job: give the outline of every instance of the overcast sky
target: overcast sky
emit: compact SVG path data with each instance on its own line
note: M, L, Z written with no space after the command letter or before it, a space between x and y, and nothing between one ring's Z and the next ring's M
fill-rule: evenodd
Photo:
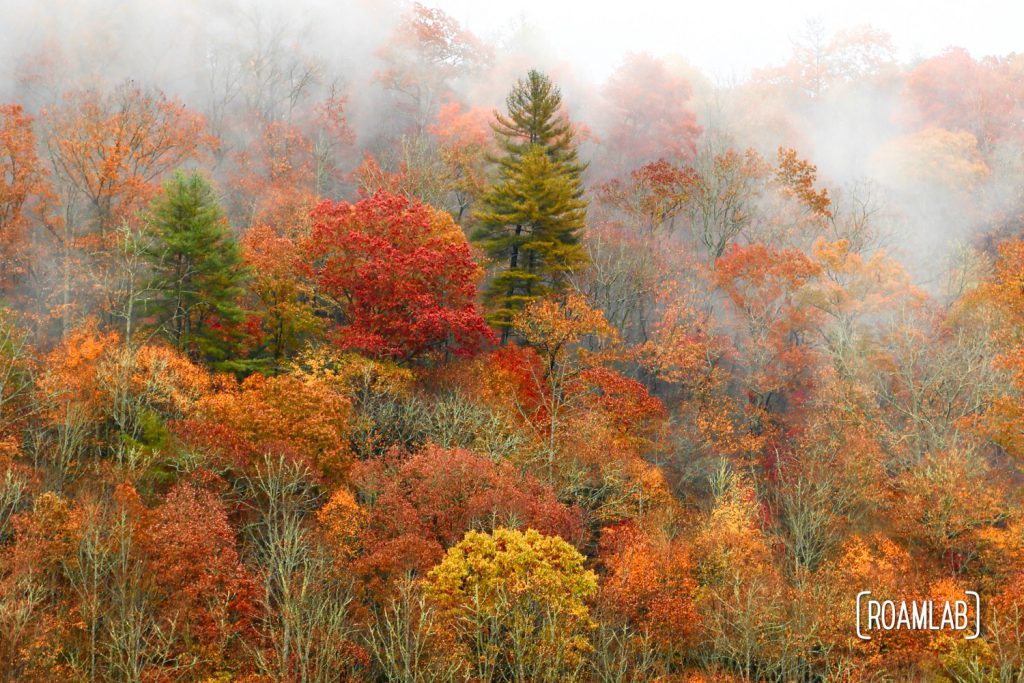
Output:
M591 0L425 0L423 4L440 7L480 36L488 37L522 16L542 29L559 56L579 65L588 76L602 80L630 51L646 51L656 55L678 54L713 77L744 77L751 69L781 62L790 54L791 41L805 30L809 19L819 20L828 32L867 23L892 35L899 57L908 60L920 55L932 55L951 45L965 47L976 56L1024 51L1024 0L762 0Z

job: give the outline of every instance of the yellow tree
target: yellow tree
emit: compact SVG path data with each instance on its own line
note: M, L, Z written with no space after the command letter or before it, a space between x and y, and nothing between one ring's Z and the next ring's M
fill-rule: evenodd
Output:
M427 595L439 605L471 655L470 669L478 680L507 680L517 682L571 680L579 671L590 648L588 634L593 627L586 601L597 592L597 579L594 573L584 568L584 557L567 542L557 537L545 536L533 529L524 532L500 528L491 533L469 532L430 573L426 585Z

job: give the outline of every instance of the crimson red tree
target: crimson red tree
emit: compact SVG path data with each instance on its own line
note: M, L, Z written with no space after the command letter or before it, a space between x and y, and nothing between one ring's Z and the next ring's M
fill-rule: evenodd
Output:
M473 260L467 241L449 215L430 206L382 191L355 204L324 202L313 211L313 231L305 246L305 253L312 262L312 275L333 319L338 321L335 338L341 348L357 350L372 356L410 362L441 355L471 355L494 338L476 307L476 284L483 273Z

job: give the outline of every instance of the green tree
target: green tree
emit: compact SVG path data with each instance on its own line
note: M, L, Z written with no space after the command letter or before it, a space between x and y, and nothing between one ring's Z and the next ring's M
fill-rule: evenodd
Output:
M150 207L148 225L152 242L145 253L153 271L151 289L154 293L149 310L159 328L177 348L196 358L216 363L225 360L230 353L237 326L245 316L238 303L248 274L244 264L239 243L232 234L210 183L199 173L185 174L179 171L164 184L163 192Z
M579 240L587 216L581 176L585 166L579 162L571 125L562 112L560 93L547 77L532 70L526 80L519 81L507 98L508 116L498 114L493 127L502 155L492 159L498 166L498 181L484 193L473 238L503 268L491 278L485 295L491 308L490 322L503 329L503 341L508 339L511 317L529 301L564 286L564 274L586 263L586 255Z

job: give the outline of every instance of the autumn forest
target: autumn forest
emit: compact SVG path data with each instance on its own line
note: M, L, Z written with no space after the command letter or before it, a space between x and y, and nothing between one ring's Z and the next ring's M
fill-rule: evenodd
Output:
M835 32L809 22L784 60L735 79L715 79L680 58L634 52L598 83L558 56L558 36L542 36L526 22L496 36L477 35L445 11L420 4L345 0L323 21L250 3L155 2L147 25L145 3L85 2L61 19L10 7L14 28L0 30L0 302L0 681L471 682L1024 681L1024 131L1024 53L982 56L959 47L904 60L886 33L864 26ZM980 594L979 637L954 630L883 630L858 638L858 593L885 599L945 601Z

